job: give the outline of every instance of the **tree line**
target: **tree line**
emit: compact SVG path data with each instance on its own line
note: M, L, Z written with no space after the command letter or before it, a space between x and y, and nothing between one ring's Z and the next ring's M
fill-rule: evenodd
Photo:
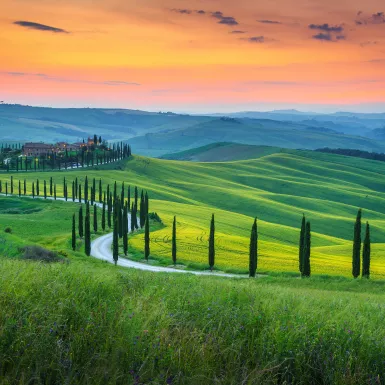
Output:
M130 145L122 143L118 144L114 144L110 147L107 147L89 150L84 147L78 151L69 151L66 149L61 153L59 153L52 151L36 157L32 156L18 157L20 156L13 156L10 162L2 166L7 172L12 171L18 172L39 171L70 169L82 167L91 167L114 162L130 157L132 154Z

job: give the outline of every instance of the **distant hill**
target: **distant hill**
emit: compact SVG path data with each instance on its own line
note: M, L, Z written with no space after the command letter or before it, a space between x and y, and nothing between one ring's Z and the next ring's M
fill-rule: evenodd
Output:
M375 141L368 138L348 135L328 131L324 131L299 124L268 120L235 119L231 120L217 118L209 121L200 122L194 125L184 128L178 128L164 132L149 133L131 139L130 142L137 153L149 156L160 156L170 153L184 151L218 142L235 142L241 144L271 146L295 149L314 149L322 147L339 148L349 148L367 151L384 152L385 148L385 142Z
M222 162L239 160L256 159L268 155L269 155L283 151L277 147L249 145L223 142L221 143L215 143L197 148L177 153L163 155L161 159L178 160L204 162Z
M373 136L376 130L383 128L384 116L380 114L354 114L346 113L323 115L288 110L263 113L252 112L232 114L228 116L204 116L176 114L171 112L149 112L137 110L85 108L50 108L0 104L0 143L35 141L55 142L60 141L75 142L95 134L109 141L129 141L135 153L155 157L188 150L218 142L230 142L247 145L268 146L297 149L314 149L323 147L356 149L364 151L377 152L385 152L385 136Z

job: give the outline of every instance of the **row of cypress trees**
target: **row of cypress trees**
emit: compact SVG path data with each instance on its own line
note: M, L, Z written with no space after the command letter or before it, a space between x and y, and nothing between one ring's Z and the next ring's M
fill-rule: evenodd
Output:
M370 227L369 222L366 223L365 237L363 242L362 253L362 272L361 269L361 252L362 240L361 236L362 232L362 209L359 209L357 215L354 227L353 249L352 256L352 274L354 278L358 278L361 273L363 278L370 278L370 268L371 250Z

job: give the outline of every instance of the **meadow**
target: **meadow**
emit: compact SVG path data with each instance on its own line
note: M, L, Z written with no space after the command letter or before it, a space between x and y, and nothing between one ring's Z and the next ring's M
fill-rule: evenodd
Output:
M384 258L385 244L385 165L379 162L305 151L285 150L255 159L229 162L199 163L161 160L135 156L130 160L111 165L100 166L96 169L48 173L39 173L39 179L53 177L58 187L58 194L62 195L62 182L64 175L69 183L77 175L82 182L87 174L89 178L102 178L103 184L113 184L115 180L148 191L150 198L150 210L158 213L165 225L151 233L151 258L170 261L171 251L171 224L173 216L177 215L178 261L193 268L207 268L207 241L210 215L216 213L216 268L231 272L246 272L248 264L248 246L251 226L254 217L258 217L259 235L259 255L258 272L298 272L298 241L302 212L311 221L313 233L312 244L312 274L322 274L350 276L353 226L358 207L363 209L363 220L370 222L372 230L372 278L381 278L385 276ZM139 233L130 237L131 254L139 255L143 249L143 234ZM13 176L15 184L18 179L27 179L29 192L36 173L20 173ZM4 175L3 182L10 176Z

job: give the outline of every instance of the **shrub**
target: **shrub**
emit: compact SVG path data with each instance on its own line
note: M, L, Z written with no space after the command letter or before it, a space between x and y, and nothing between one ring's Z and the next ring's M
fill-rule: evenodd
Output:
M27 246L21 249L24 253L22 257L24 259L26 259L40 261L49 263L50 262L57 262L65 260L57 254L57 253L50 250L48 250L42 247L33 245L34 246Z
M11 227L6 227L4 231L6 232L4 233L12 233L12 231Z
M162 224L163 224L162 220L161 219L157 213L155 212L151 213L148 214L149 219L159 223Z

